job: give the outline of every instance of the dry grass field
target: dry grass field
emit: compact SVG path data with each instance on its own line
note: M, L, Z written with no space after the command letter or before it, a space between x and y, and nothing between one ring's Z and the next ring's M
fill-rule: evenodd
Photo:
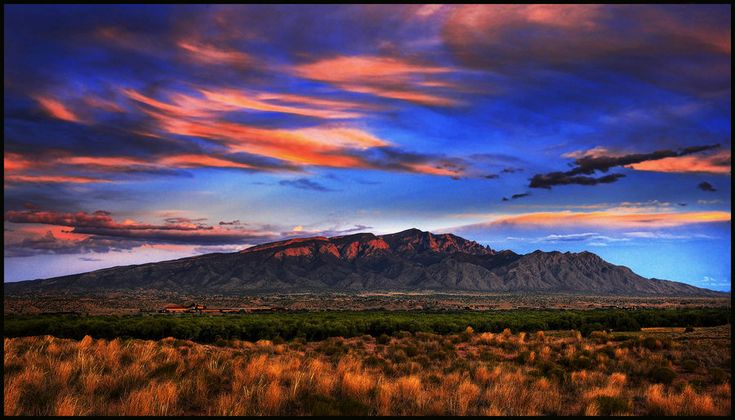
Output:
M661 329L630 334L594 332L585 339L576 331L525 333L475 333L470 329L460 334L442 336L428 333L400 333L395 336L338 338L315 342L230 341L217 347L171 338L158 341L85 339L77 341L46 336L4 339L4 415L265 415L278 414L301 415L347 414L389 415L426 414L483 415L597 415L614 414L685 415L726 415L731 413L730 326L697 329L693 332Z

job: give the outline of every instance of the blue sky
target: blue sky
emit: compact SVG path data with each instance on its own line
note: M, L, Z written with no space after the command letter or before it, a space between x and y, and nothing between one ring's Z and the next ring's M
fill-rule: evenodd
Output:
M729 5L592 5L90 6L5 6L4 278L6 282L88 271L99 268L241 249L255 244L297 236L395 232L412 227L439 232L453 232L497 249L590 251L645 276L675 280L719 290L731 289L731 26Z

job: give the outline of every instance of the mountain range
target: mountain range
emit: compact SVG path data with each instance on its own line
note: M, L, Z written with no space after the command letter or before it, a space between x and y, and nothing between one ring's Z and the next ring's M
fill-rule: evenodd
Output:
M278 292L383 291L461 291L523 293L570 293L612 295L721 296L726 294L678 282L641 277L625 266L612 265L591 252L569 253L536 251L523 255L507 250L498 251L452 234L435 234L414 229L383 235L364 233L329 238L315 237L293 239L254 246L235 253L217 253L161 262L104 269L91 272L46 279L4 284L6 294L30 292L89 292L144 289L200 294L224 294Z

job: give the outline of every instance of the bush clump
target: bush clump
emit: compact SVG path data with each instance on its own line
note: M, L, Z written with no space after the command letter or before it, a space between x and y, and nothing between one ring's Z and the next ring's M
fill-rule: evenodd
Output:
M709 371L710 376L713 382L718 383L722 383L727 381L728 377L728 376L727 372L722 369L718 368L710 368Z
M604 416L619 415L626 413L629 409L628 401L624 399L619 397L607 396L599 396L596 401L599 408L599 414Z
M653 350L660 349L662 346L660 342L654 337L645 337L641 343L643 347L649 350Z
M656 367L651 370L649 374L649 378L653 381L658 383L669 384L677 377L677 373L672 369L668 367Z
M695 360L691 359L687 359L682 361L681 366L684 370L688 372L692 372L696 370L699 366L699 362Z

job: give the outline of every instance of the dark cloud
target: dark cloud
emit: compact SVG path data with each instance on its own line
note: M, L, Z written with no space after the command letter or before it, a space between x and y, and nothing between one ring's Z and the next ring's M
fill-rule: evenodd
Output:
M87 235L82 239L57 239L50 230L45 236L41 237L31 235L6 245L6 255L15 257L42 254L68 254L94 252L107 252L133 248L148 244L216 245L245 244L265 242L278 239L281 235L275 232L275 226L265 225L250 229L235 228L231 229L216 228L202 223L190 223L201 219L175 218L168 218L162 225L131 222L116 222L108 211L64 213L30 210L27 211L7 211L4 218L8 222L22 224L42 224L70 227L69 233Z
M208 219L206 218L195 218L195 219L183 217L170 217L163 220L168 224L191 224L199 222L205 221ZM108 211L108 215L110 214Z
M515 194L511 196L511 200L512 198L513 200L529 196L532 194L528 193L518 193L520 194Z
M520 168L505 168L500 172L505 173L512 173L521 172L524 170Z
M701 182L697 187L702 190L705 191L710 192L714 192L718 191L713 187L713 185L708 182Z
M499 175L497 174L487 174L489 175L485 175L484 178L489 179L495 179L499 178Z
M631 154L620 156L611 156L597 155L580 157L575 160L573 169L565 172L553 172L545 174L537 174L532 177L529 184L529 188L540 188L551 189L551 186L576 184L581 185L592 185L612 183L625 176L618 173L597 177L591 176L597 171L606 172L612 168L650 161L673 157L678 157L718 148L719 145L690 146L677 150L661 150L650 153Z
M576 159L575 163L577 167L567 173L570 175L584 174L590 175L597 171L607 172L610 168L629 165L643 162L673 157L678 157L718 148L719 144L714 145L694 146L676 150L661 150L650 153L636 154L632 154L621 156L587 156Z
M222 225L239 225L241 224L240 220L235 220L228 222L225 221L221 221L217 224Z
M625 90L631 87L619 86L619 78L610 75L620 75L676 91L700 95L716 94L730 89L729 41L730 35L730 7L723 5L690 7L686 5L470 5L453 8L441 33L448 49L459 62L468 67L493 71L515 80L526 80L530 85L537 82L540 68L576 75L581 80L592 80Z
M56 238L50 230L45 235L41 236L27 237L17 242L6 242L4 248L4 257L27 257L37 255L66 254L107 253L107 252L129 250L141 245L141 243L135 241L95 237L90 237L80 240L67 240Z
M193 227L189 221L193 219L179 218L175 218L167 219L165 225L156 225L137 223L124 223L116 222L108 211L98 210L92 213L81 211L73 213L60 213L52 211L28 210L26 211L9 211L5 212L5 220L15 223L33 223L54 225L72 227L76 229L86 228L116 230L178 230L182 231L203 230L211 230L212 227L200 224Z
M529 184L529 188L540 188L551 189L552 186L577 184L590 186L599 184L612 183L626 176L622 174L611 174L597 178L588 176L575 176L571 175L567 172L554 172L546 174L538 174L533 176Z
M301 178L294 180L283 180L279 181L279 185L288 186L300 189L316 191L323 192L331 192L336 190L324 186L314 181L310 180L306 178Z
M394 147L385 146L370 149L363 154L364 158L370 167L385 170L407 172L418 172L440 174L455 174L451 176L457 178L464 174L471 164L462 158L448 157L442 155L423 153L410 152ZM417 170L417 165L420 165L424 167Z
M508 201L510 200L506 197L504 197L503 196L502 201Z

